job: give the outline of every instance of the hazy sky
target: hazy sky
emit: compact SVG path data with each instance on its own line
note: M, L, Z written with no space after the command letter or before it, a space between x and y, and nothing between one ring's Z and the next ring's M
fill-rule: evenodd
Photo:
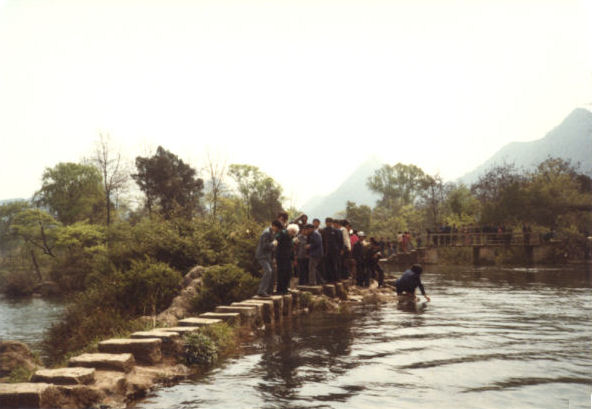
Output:
M477 166L507 142L539 139L576 107L592 103L592 1L572 0L466 0L248 1L214 1L0 0L0 198L28 197L39 187L42 170L61 161L76 161L90 154L99 131L108 132L131 159L161 145L200 168L206 149L230 163L249 163L259 166L283 185L287 196L300 204L313 195L333 190L359 164L374 154L386 161L416 163L430 173L439 172L446 179L454 179Z

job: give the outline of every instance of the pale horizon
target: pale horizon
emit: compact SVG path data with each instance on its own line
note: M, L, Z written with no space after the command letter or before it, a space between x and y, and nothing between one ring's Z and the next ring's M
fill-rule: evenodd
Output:
M100 132L108 133L129 159L153 153L158 144L200 169L208 152L228 163L248 163L259 167L283 185L285 197L299 207L313 196L332 192L360 164L373 155L388 163L413 163L450 181L477 167L507 143L540 139L577 107L590 108L592 101L592 1L502 1L492 0L440 1L295 2L183 1L30 1L0 0L0 199L28 198L39 188L43 170L60 162L78 161L91 155ZM304 154L311 159L293 161Z

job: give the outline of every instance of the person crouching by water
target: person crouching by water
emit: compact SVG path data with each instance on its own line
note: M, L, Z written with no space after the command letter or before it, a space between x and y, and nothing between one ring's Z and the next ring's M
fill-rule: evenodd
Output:
M263 275L258 290L257 295L267 297L272 290L273 269L272 265L273 259L273 251L278 243L275 239L276 234L283 229L282 223L277 220L272 222L271 226L265 229L261 235L257 245L255 257L263 269Z
M292 274L292 267L294 260L294 250L293 239L298 233L300 229L297 224L289 224L286 229L282 229L277 233L276 238L278 244L276 250L277 272L277 292L281 294L287 294L289 287Z
M399 279L395 281L396 290L398 295L406 295L410 296L415 297L415 291L418 286L422 294L429 303L430 301L430 297L426 295L426 293L420 277L423 270L422 266L418 264L413 264L411 268L405 271Z

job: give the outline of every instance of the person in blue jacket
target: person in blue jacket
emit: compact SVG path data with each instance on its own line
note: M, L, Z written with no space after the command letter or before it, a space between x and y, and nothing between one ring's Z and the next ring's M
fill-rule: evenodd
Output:
M414 264L410 269L406 270L398 280L396 280L395 284L398 295L415 295L416 288L419 288L422 294L429 303L430 297L426 295L426 293L420 277L423 270L422 266L418 264Z

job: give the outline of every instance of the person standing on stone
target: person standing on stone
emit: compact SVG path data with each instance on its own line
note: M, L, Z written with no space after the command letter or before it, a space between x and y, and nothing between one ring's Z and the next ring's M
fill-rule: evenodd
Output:
M277 292L281 294L287 294L289 287L292 274L292 266L294 259L294 249L293 238L299 233L299 226L295 224L289 224L286 229L282 229L277 233L276 238L278 244L276 250L277 272Z
M314 226L310 225L306 225L306 231L308 235L308 242L306 246L308 252L309 266L309 285L314 285L323 284L323 279L321 276L318 268L323 258L323 242L321 234L317 231L314 230Z
M341 279L346 279L350 276L351 264L351 253L352 249L351 245L350 232L351 226L348 220L342 220L340 229L342 233L343 245L343 251L341 259L342 268L341 271Z
M325 218L325 228L321 231L324 254L325 280L329 282L334 282L337 280L338 264L342 244L342 240L338 240L342 237L340 230L333 228L334 220L331 218Z
M306 246L308 242L308 229L305 225L298 235L296 245L296 265L298 273L298 285L307 285L309 276L308 268L309 260L307 252Z
M263 275L258 290L257 294L261 296L269 296L269 294L272 290L273 282L273 252L278 243L275 239L276 234L284 228L279 220L274 220L271 225L262 232L257 245L255 256L257 260L263 269Z
M358 286L369 287L369 272L367 267L368 249L368 244L366 241L365 233L361 231L357 233L359 240L354 244L352 252L354 260L356 263L356 283Z
M313 227L315 231L318 231L320 227L321 222L320 221L318 218L314 218L316 219L313 219Z

